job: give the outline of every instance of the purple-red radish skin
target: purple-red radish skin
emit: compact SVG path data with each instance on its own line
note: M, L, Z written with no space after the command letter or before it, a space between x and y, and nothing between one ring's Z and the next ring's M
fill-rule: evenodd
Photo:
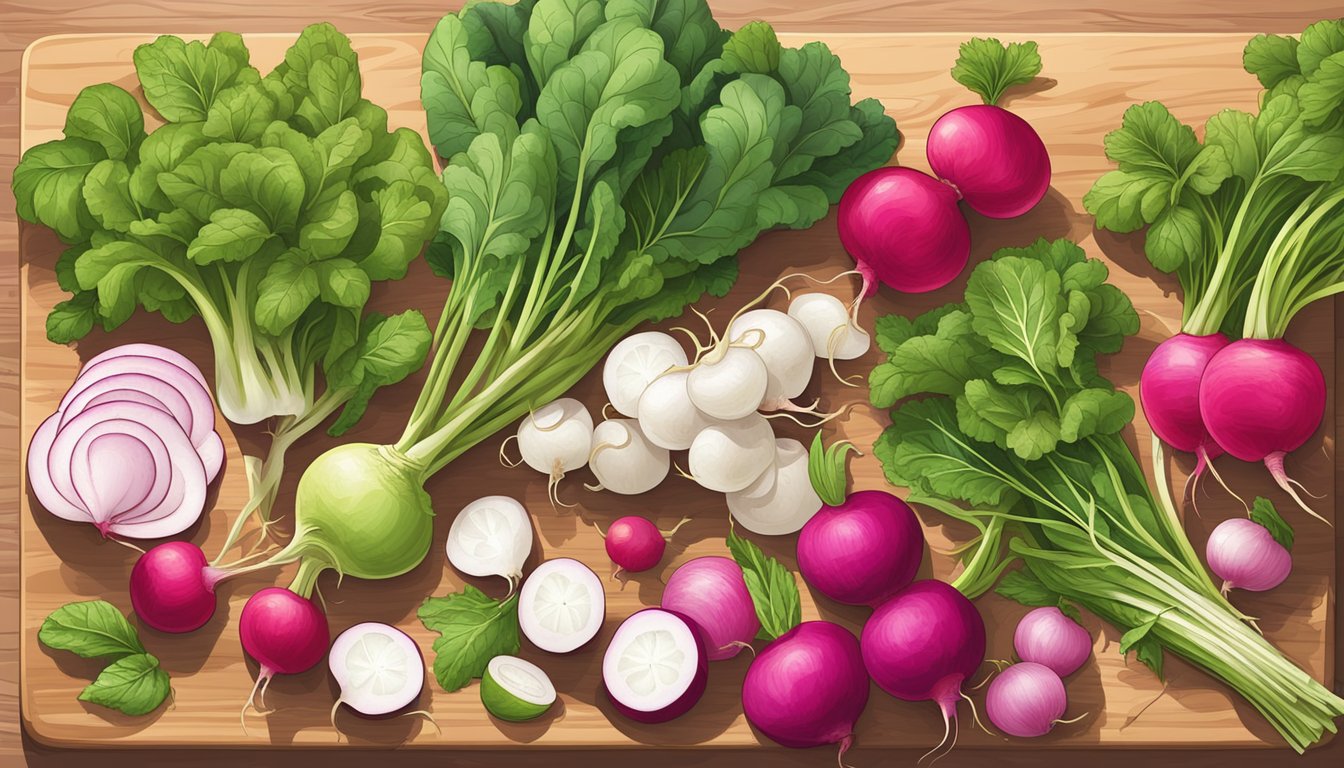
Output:
M899 291L910 293L928 292L947 285L963 270L971 254L969 225L957 204L959 196L953 188L922 172L905 167L883 167L862 175L847 188L838 206L838 231L843 246L855 261L864 281L863 295L872 295L879 282Z
M133 610L142 622L159 631L170 633L186 633L200 628L213 616L216 606L215 586L227 573L209 566L206 557L199 547L189 542L175 541L155 546L139 557L132 570L129 589Z
M1140 381L1140 402L1146 419L1159 439L1176 450L1196 454L1197 464L1192 476L1200 475L1209 461L1222 454L1223 450L1208 433L1200 409L1200 385L1206 368L1213 357L1231 342L1222 332L1203 336L1180 333L1165 340L1156 347L1145 364Z
M986 695L986 710L989 718L994 725L1009 735L1024 738L1038 737L1047 734L1063 716L1067 707L1067 696L1064 684L1058 675L1047 666L1025 661L1007 667L992 680Z
M1086 629L1062 612L1057 606L1039 607L1029 612L1019 621L1014 634L1014 647L1020 659L1048 667L1060 677L1066 677L1079 669L1091 655L1092 640Z
M1257 592L1267 591L1281 585L1290 574L1292 566L1291 554L1262 525L1246 518L1232 518L1221 523L1211 532L1206 547L1206 559L1211 571L1224 581L1223 590L1238 589Z
M916 515L904 501L884 491L868 490L851 493L840 506L824 506L802 527L797 544L798 567L806 582L831 599L851 605L875 605L910 584L916 575L922 560L924 537Z
M754 658L744 680L742 696L744 713L751 724L769 738L786 747L803 748L839 743L843 752L851 742L855 723L866 707L870 688L858 640L847 630L826 620L801 623L773 641Z
M926 146L926 155L934 174L952 185L971 208L990 218L1005 219L1020 216L1036 206L1048 190L1051 178L1051 165L1048 153L1039 135L1024 119L998 106L980 104L953 109L938 119L930 130Z
M255 593L245 604L240 618L239 635L244 650L260 664L259 680L276 674L299 674L318 664L326 654L330 640L326 617L313 601L284 588L270 587Z
M1244 461L1262 461L1272 454L1292 452L1306 442L1320 425L1325 406L1326 386L1320 367L1310 355L1283 340L1242 339L1226 346L1209 361L1201 381L1199 398L1202 417L1212 437L1228 453Z
M713 661L731 658L743 650L740 644L750 643L759 631L760 624L740 566L732 559L719 556L706 556L691 560L677 568L667 582L661 602L663 608L687 617L705 645L708 659Z
M636 709L619 700L606 684L607 666L605 656L603 663L604 691L616 710L626 717L639 722L653 724L672 720L690 710L699 700L706 689L708 669L707 650L694 622L685 615L663 608L647 608L630 615L617 629L608 648L608 653L630 623L641 615L653 612L667 615L667 621L679 621L686 627L694 643L697 656L696 671L686 690L675 700L666 706L655 710Z
M626 516L614 521L609 527L605 536L605 550L614 564L631 573L646 571L656 566L662 559L666 545L663 535L652 522L645 518L637 516Z

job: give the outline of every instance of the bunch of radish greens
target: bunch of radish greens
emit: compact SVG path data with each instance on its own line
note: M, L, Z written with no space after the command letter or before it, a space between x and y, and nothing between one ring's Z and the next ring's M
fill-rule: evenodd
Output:
M1161 676L1164 651L1171 651L1209 672L1245 697L1299 752L1319 739L1344 712L1342 700L1278 652L1222 596L1201 565L1168 498L1152 496L1142 469L1120 433L1135 415L1132 401L1097 373L1097 356L1116 352L1138 327L1138 317L1125 294L1105 282L1109 270L1071 242L1042 240L1024 249L1002 249L970 274L963 303L946 306L911 320L890 315L877 321L877 341L890 357L870 374L873 405L892 407L892 423L874 448L891 483L911 489L911 500L973 524L981 531L954 586L973 597L991 588L1010 561L1020 558L1026 566L1005 578L1004 595L1034 604L1078 603L1125 632L1120 645Z
M1257 114L1227 108L1207 119L1202 142L1157 101L1136 105L1126 111L1121 128L1106 137L1106 153L1120 168L1101 177L1083 200L1101 228L1126 233L1147 226L1144 250L1155 268L1177 274L1185 296L1181 332L1159 345L1143 370L1140 395L1149 424L1165 444L1198 457L1191 486L1213 459L1225 452L1245 461L1264 462L1279 486L1311 514L1284 468L1285 455L1301 446L1317 430L1325 409L1325 380L1314 359L1282 339L1293 317L1311 302L1344 291L1344 19L1314 23L1298 38L1260 34L1245 47L1244 67L1264 85ZM1155 466L1166 460L1155 451Z

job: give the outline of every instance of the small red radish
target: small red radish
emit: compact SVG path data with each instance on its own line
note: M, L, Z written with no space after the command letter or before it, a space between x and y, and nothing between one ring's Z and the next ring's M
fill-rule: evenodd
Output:
M875 605L911 583L922 561L924 536L914 512L904 501L884 491L868 490L850 494L835 505L825 505L802 527L797 544L798 567L805 581L833 600L853 605Z
M1188 481L1193 492L1198 481L1210 461L1223 453L1223 449L1212 439L1201 415L1199 398L1200 384L1206 368L1215 355L1231 342L1221 333L1198 335L1179 333L1158 345L1146 361L1140 380L1140 400L1145 416L1157 437L1172 448L1196 455L1196 465Z
M633 573L647 571L660 563L670 538L691 518L684 518L672 529L664 535L649 519L637 516L625 516L611 523L604 535L606 552L619 569Z
M216 608L215 585L227 575L227 571L209 566L202 550L190 542L173 541L158 545L139 557L132 570L129 589L133 610L142 621L157 630L170 633L186 633L202 627L212 616Z
M1085 629L1055 606L1034 608L1019 621L1014 634L1014 647L1019 657L1024 661L1037 663L1049 668L1062 678L1078 670L1092 653L1092 638Z
M259 663L260 667L256 683L242 712L264 697L265 689L275 674L299 674L317 665L326 653L330 637L325 615L312 600L285 588L271 587L257 592L245 604L240 618L239 635L244 651Z
M660 603L663 608L689 618L703 641L710 661L727 659L737 655L757 634L761 627L741 566L732 559L718 556L706 556L693 559L678 567L668 580Z
M1244 518L1232 518L1221 523L1211 532L1206 547L1206 557L1210 570L1225 581L1221 590L1225 593L1235 588L1258 592L1270 590L1281 584L1291 572L1292 560L1289 551L1275 539L1267 528L1252 520Z
M1015 218L1029 211L1041 200L1048 189L1051 177L1050 159L1041 138L1027 122L1020 117L994 104L983 104L956 108L939 118L929 132L926 154L931 168L939 178L947 180L970 207L984 216L999 219Z
M1058 723L1063 722L1062 718L1067 707L1067 697L1064 684L1056 672L1041 664L1025 661L1009 666L996 676L990 684L986 697L986 711L992 723L1007 734L1018 737L1029 738L1045 735Z

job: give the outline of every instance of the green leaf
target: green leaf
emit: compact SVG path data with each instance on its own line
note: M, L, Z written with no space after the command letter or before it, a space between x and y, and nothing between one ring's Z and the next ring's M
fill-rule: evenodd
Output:
M90 214L106 229L121 232L127 232L131 223L143 218L143 212L133 198L129 188L130 174L125 162L109 159L98 162L85 179L82 193Z
M742 73L771 74L780 68L783 50L774 30L769 24L763 21L752 21L739 28L723 45L722 59L732 71Z
M203 135L222 142L256 143L270 124L277 119L278 110L276 102L260 83L247 83L222 91L211 105L201 131Z
M1007 506L1016 501L1016 493L999 472L998 467L1010 465L1008 455L992 443L978 443L962 434L953 403L945 398L929 398L908 402L892 412L892 426L883 432L874 448L891 484L909 488L921 495L963 500L972 505Z
M217 262L235 262L244 260L254 255L271 235L265 222L249 211L233 208L216 210L211 216L210 222L201 228L198 235L188 244L187 257L196 264L206 265Z
M360 308L367 302L370 290L369 276L353 262L347 259L333 259L318 263L317 267L319 280L319 294L323 301L343 307Z
M1005 444L1024 460L1034 460L1054 451L1060 439L1060 424L1053 414L1041 410L1031 414L1013 426L1006 436Z
M885 348L890 347L888 360L875 367L870 375L870 399L876 407L889 407L902 399L921 392L929 392L951 395L959 394L967 381L981 374L984 369L999 359L973 331L971 315L963 310L945 308L923 316L917 325L902 325L899 320L879 321L877 328L878 343Z
M507 67L473 60L469 44L469 32L457 16L449 14L439 21L426 44L422 62L421 99L425 109L430 139L442 157L451 157L467 149L477 136L486 132L508 137L517 131L521 105L518 77Z
M139 146L139 162L132 172L129 185L132 198L142 207L165 212L173 205L160 189L158 178L159 174L176 168L183 160L209 141L202 131L202 123L167 124L152 132Z
M400 181L374 193L371 204L360 204L361 222L368 220L376 238L368 250L353 246L349 256L356 259L372 280L401 279L411 261L417 256L427 238L432 234L437 223L431 203L418 197L412 182Z
M339 123L351 114L360 98L362 83L357 62L343 58L324 58L313 63L308 76L308 94L298 107L295 114L308 133L314 136Z
M206 144L193 151L172 170L161 173L157 176L158 185L172 206L185 210L201 222L209 221L214 211L224 208L241 206L230 204L225 198L222 190L221 177L234 158L251 150L247 145L232 143L228 144Z
M698 72L721 52L728 35L715 20L707 3L703 0L668 0L652 3L642 0L607 0L604 16L609 20L624 16L633 16L639 19L641 25L655 31L662 38L667 60L677 68L683 85L689 83Z
M1249 40L1243 52L1243 63L1246 70L1255 76L1265 88L1271 88L1292 75L1301 74L1297 58L1298 40L1291 37L1266 34L1260 34Z
M69 651L85 658L105 657L116 658L144 653L145 649L139 639L135 629L116 607L103 600L68 603L47 616L39 630L38 638L41 643L52 649Z
M801 121L795 137L777 147L774 159L776 166L775 182L791 179L809 170L817 158L833 156L863 137L862 129L851 117L849 76L838 59L824 43L814 42L797 49L785 49L780 53L777 78L787 92L790 104L798 106L801 112ZM821 211L824 215L826 203L823 191L810 187L805 187L822 195Z
M1048 374L1057 368L1061 338L1059 319L1064 310L1060 274L1037 261L1015 255L985 263L973 271L966 289L966 302L972 314L972 327L998 351L1022 360L1039 373Z
M532 10L524 42L527 63L536 82L544 88L558 69L573 58L593 33L607 19L602 0L538 0Z
M279 148L264 148L237 153L219 175L219 186L222 197L230 206L249 210L260 218L272 232L283 233L295 227L304 196L303 177L293 156Z
M258 73L239 57L238 38L230 33L219 33L207 45L197 41L185 42L175 36L165 35L148 44L137 47L133 55L134 64L147 100L164 119L174 123L206 120L213 102L222 92L238 83L255 82L259 79Z
M1204 221L1196 211L1181 205L1166 209L1155 221L1145 237L1145 254L1154 267L1166 273L1174 272L1187 264L1201 261L1206 258L1204 246Z
M1072 394L1063 405L1060 422L1062 440L1072 443L1096 434L1116 434L1133 420L1135 413L1133 401L1128 395L1122 392L1090 387Z
M167 698L171 691L169 675L162 668L157 657L147 653L140 653L119 659L103 670L95 680L80 693L79 700L114 709L131 716L145 715L157 709Z
M71 138L37 145L26 151L14 171L12 184L19 218L49 227L66 243L86 241L97 224L87 208L82 192L87 175L107 156L101 146L85 139Z
M1121 171L1111 171L1102 176L1084 196L1083 201L1085 209L1094 216L1099 227L1119 233L1132 232L1156 220L1167 207L1174 182L1161 176Z
M1313 75L1326 59L1344 50L1344 19L1329 19L1312 24L1303 31L1296 51L1300 71L1302 75L1309 77Z
M1291 551L1295 540L1294 530L1280 515L1271 501L1264 497L1256 497L1249 516L1251 520L1259 524L1268 530L1274 540L1286 549Z
M258 286L258 293L253 315L255 323L267 333L278 335L287 327L293 324L318 296L320 291L317 271L312 265L308 264L299 252L291 250L283 254L271 264Z
M90 332L97 317L96 304L96 294L92 292L78 293L74 298L57 303L46 318L45 327L47 339L56 344L67 344L82 338Z
M332 386L356 390L329 431L329 435L338 436L355 424L361 417L376 388L398 382L421 368L430 346L431 335L424 317L418 311L410 310L387 318L371 314L364 324L363 335L328 368L328 377Z
M299 247L317 259L325 259L341 254L346 248L361 221L358 203L354 193L348 190L343 190L327 203L314 206L305 216L300 228Z
M418 610L417 615L426 628L439 634L432 647L435 653L433 672L441 687L449 693L458 690L474 679L482 676L490 659L498 655L515 655L520 647L516 594L503 603L488 597L474 587L466 585L461 592L442 597L429 597Z
M1301 108L1302 119L1310 127L1320 127L1337 118L1344 103L1344 52L1339 52L1321 61L1317 70L1298 91L1297 95Z
M143 114L139 105L130 93L110 82L87 87L80 91L67 112L64 133L67 138L85 139L101 146L112 160L126 160L134 156L145 137Z
M1143 663L1151 669L1159 679L1163 679L1163 650L1159 640L1150 634L1161 618L1161 613L1129 629L1122 635L1119 649L1122 656L1128 654L1130 650L1134 650L1139 661Z
M801 623L801 602L796 582L792 574L774 558L768 557L751 541L738 537L731 527L726 543L734 559L742 569L747 587L753 602L762 633L768 639L778 638Z
M1004 574L999 582L996 593L1003 597L1029 607L1041 607L1056 606L1063 602L1062 596L1046 587L1027 566Z
M894 120L886 114L882 102L869 97L850 107L850 119L859 127L862 134L860 139L832 156L816 158L809 170L794 178L795 182L816 186L825 192L830 203L837 204L847 187L863 173L886 164L892 157L901 141L901 135Z
M960 45L959 55L951 72L953 79L981 97L985 104L997 104L1005 90L1013 86L1028 84L1041 72L1042 64L1035 42L1004 44L993 38L973 38Z
M847 495L848 477L846 466L847 453L859 453L857 447L845 439L828 446L823 445L822 434L819 430L811 444L809 452L808 473L811 485L823 502L830 506L838 506L843 503Z

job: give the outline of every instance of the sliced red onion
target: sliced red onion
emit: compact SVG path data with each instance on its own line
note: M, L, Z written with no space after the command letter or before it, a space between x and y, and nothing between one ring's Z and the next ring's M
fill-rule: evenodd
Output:
M177 367L191 375L202 387L208 390L208 383L198 367L189 358L171 349L150 343L132 343L122 345L105 351L86 361L79 375L81 377L93 366L111 359L130 357L136 357L166 362Z

